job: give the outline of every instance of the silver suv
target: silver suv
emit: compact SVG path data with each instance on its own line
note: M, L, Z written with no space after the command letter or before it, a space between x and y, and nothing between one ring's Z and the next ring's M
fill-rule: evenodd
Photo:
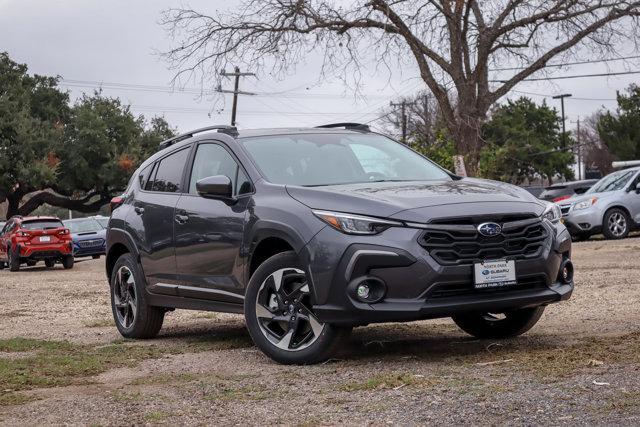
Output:
M574 240L588 239L591 235L602 232L607 239L621 239L626 237L630 231L640 226L640 167L614 172L604 177L590 188L585 194L568 199L559 203L562 213L563 221L570 232Z

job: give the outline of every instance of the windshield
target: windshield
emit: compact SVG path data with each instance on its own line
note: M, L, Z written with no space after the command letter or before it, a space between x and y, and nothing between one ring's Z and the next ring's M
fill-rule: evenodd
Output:
M69 220L64 222L65 226L70 230L70 232L75 234L89 232L93 232L102 230L103 228L99 222L94 219L90 218L85 219Z
M62 221L57 220L34 220L30 221L25 221L21 223L20 228L28 230L41 230L54 229L63 227Z
M389 181L452 180L443 169L404 146L384 136L373 134L356 135L352 134L300 134L298 135L282 135L241 139L241 143L246 149L268 181L278 184L309 186Z
M617 172L607 175L590 188L585 194L601 193L603 192L614 191L622 189L626 186L628 182L635 174L637 170L625 170Z

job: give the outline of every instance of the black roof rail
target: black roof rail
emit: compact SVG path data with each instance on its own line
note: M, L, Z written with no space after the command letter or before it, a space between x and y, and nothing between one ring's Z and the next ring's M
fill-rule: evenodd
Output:
M234 137L238 136L238 132L236 126L222 125L213 125L186 132L188 133L181 134L169 139L164 141L159 144L159 151L181 141L192 137L196 134L208 131L215 130L221 133L224 133Z
M357 123L349 122L342 122L340 123L334 123L317 126L315 128L343 128L351 130L357 130L367 132L371 132L370 127L366 124Z

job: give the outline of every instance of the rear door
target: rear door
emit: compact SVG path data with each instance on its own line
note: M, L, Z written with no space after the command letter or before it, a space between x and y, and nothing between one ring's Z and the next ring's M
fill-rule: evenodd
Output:
M150 290L160 293L175 294L176 270L173 230L174 222L174 210L181 193L184 169L190 150L190 146L176 151L162 158L155 163L149 177L144 184L144 188L139 191L134 202L134 211L127 220L131 222L132 228L137 230L137 236L141 262Z
M176 259L178 275L182 286L177 290L181 296L214 300L235 303L242 303L242 288L241 284L242 272L241 249L243 241L244 224L253 187L244 170L237 160L223 144L214 142L203 142L196 147L188 182L188 189L181 197L176 208L176 214L179 219L174 225L176 246ZM203 198L196 193L196 182L200 179L217 175L226 175L233 184L233 193L237 198L235 202Z
M640 182L640 173L639 171L635 178L632 180L630 185L627 189L628 191L625 196L626 200L626 205L630 213L632 218L637 225L640 225L640 195L636 191L636 187Z

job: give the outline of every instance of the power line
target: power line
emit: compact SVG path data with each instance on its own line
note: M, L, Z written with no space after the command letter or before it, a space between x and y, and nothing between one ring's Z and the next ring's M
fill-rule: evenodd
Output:
M586 74L580 75L558 76L554 77L532 78L528 78L520 81L540 81L559 80L579 78L604 77L623 75L640 74L640 71L627 71L625 72L612 72L606 73ZM488 80L491 82L505 83L509 80Z
M572 62L549 64L546 65L545 68L550 67L560 67L576 65L580 65L596 63L605 62L610 62L622 60L639 59L640 55L636 55L632 56L620 57L619 58L586 60ZM525 66L520 66L518 67L513 67L499 68L489 69L489 71L507 71L522 70L528 68Z

